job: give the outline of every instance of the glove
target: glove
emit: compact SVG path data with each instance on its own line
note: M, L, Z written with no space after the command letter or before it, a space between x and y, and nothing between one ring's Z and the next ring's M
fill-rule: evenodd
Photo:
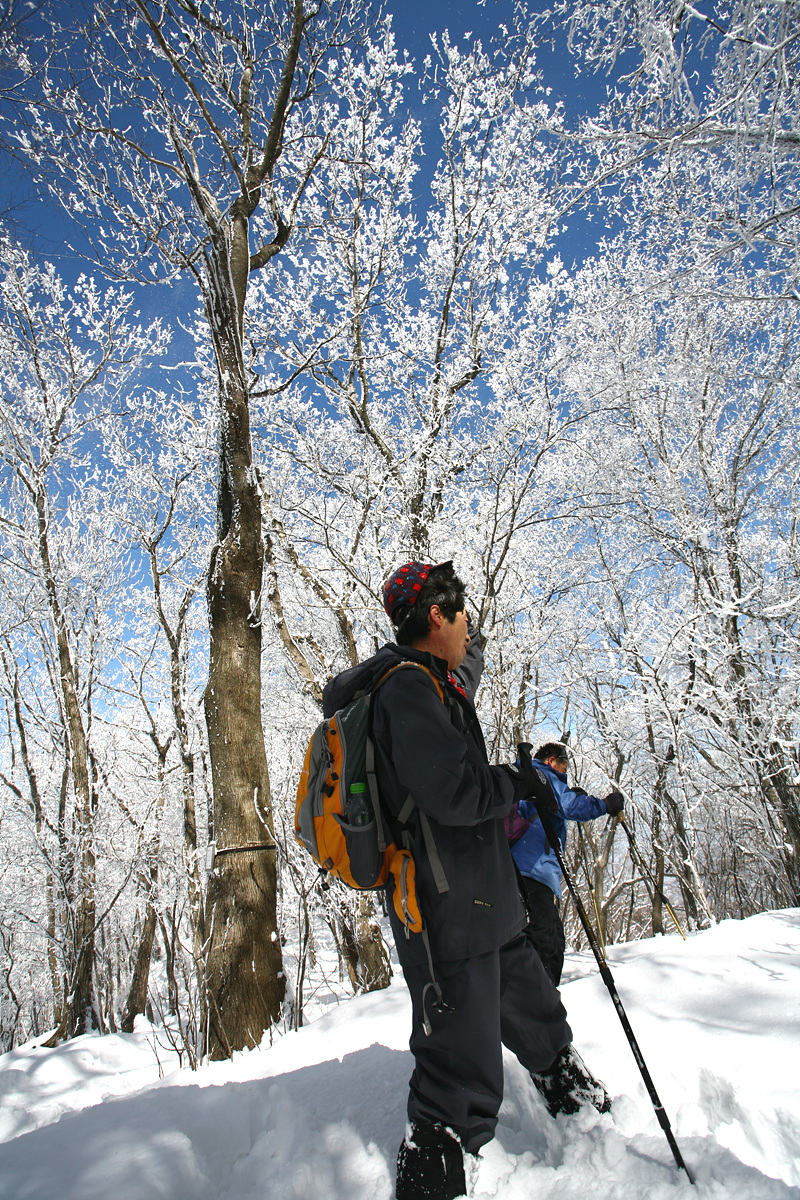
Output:
M538 811L553 814L558 813L558 803L551 787L545 775L534 767L532 756L532 747L530 743L520 743L517 748L518 754L515 767L511 769L524 784L526 789L523 798L528 799L534 804Z
M624 804L624 799L621 793L615 790L611 792L604 798L603 802L609 815L616 816L622 812Z

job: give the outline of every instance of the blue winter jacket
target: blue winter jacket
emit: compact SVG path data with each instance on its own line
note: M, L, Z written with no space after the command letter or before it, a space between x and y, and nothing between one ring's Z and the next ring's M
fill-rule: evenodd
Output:
M521 873L547 885L557 897L561 897L561 873L556 856L548 845L542 822L538 820L535 805L529 801L520 801L519 812L524 818L533 822L522 836L512 847L512 855ZM570 788L566 776L540 761L534 760L536 768L546 776L558 803L558 812L551 815L563 851L566 841L566 820L587 821L606 814L604 801L596 797Z

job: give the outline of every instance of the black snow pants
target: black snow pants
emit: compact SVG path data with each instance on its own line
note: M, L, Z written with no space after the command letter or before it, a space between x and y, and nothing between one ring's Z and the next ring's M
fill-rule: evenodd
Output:
M423 993L432 980L428 968L404 962L404 938L397 938L398 953L412 1000L413 1021L410 1047L415 1058L408 1101L408 1115L411 1122L440 1123L453 1129L468 1152L474 1153L493 1137L503 1093L502 1044L512 1051L527 1070L538 1072L548 1069L561 1049L572 1040L560 996L523 932L499 949L463 960L434 962L434 974L441 987L445 1007L436 1011L432 988L425 994L425 1012L432 1028L429 1035L423 1029Z
M560 984L565 952L565 934L554 892L546 884L518 873L521 892L529 919L525 933L537 952L548 975L556 986Z

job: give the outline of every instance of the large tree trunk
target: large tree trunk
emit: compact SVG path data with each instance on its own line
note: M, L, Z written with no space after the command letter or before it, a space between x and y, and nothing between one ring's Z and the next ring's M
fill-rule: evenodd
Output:
M224 1058L236 1050L258 1045L266 1028L279 1017L284 991L280 940L277 934L277 876L268 773L261 715L261 597L264 554L261 499L252 459L248 399L237 309L228 262L218 253L209 257L210 275L206 304L219 372L220 446L218 509L218 541L212 554L208 582L210 637L209 677L204 699L212 772L217 864L209 882L207 898L208 943L206 977L208 1008L206 1047L211 1058Z
M206 901L206 1049L211 1058L222 1058L239 1049L258 1045L265 1029L279 1017L285 989L280 941L277 930L277 872L268 773L261 715L261 614L264 556L261 497L252 455L247 367L243 345L244 314L250 270L262 268L286 245L292 226L281 217L272 194L275 237L251 259L248 225L282 151L284 127L306 26L317 13L305 14L303 0L290 0L285 55L263 152L257 154L253 143L250 102L255 67L249 56L244 59L239 94L240 135L248 163L239 178L241 193L232 205L220 207L196 176L191 152L175 133L175 147L196 205L205 222L210 240L204 255L203 298L218 375L219 458L217 543L212 553L207 588L210 634L209 676L204 698L214 798L214 826L219 858L209 883Z

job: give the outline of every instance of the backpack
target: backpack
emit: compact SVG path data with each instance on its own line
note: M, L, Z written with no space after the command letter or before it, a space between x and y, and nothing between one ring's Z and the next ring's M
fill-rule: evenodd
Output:
M414 862L408 848L399 848L387 838L377 786L372 737L372 702L376 691L395 671L409 668L425 671L433 680L444 703L444 691L432 672L417 662L404 661L394 665L329 718L317 724L307 748L296 796L295 837L324 871L357 890L374 890L386 885L391 874L395 879L394 907L407 932L421 932L422 921L415 895ZM410 797L398 818L404 824L414 806Z
M510 847L523 837L532 823L519 812L519 801L514 801L511 809L504 819L504 826L509 846Z

